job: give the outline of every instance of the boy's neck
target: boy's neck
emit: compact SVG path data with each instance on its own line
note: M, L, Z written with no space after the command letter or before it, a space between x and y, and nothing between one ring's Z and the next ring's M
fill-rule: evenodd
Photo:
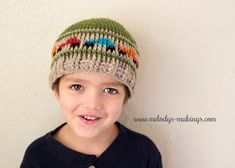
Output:
M69 126L67 123L66 125L59 130L53 137L58 141L67 147L72 149L76 151L81 153L88 154L96 155L97 157L101 155L111 144L117 136L119 132L119 130L116 124L115 124L108 130L103 134L97 137L91 138L82 138L78 136L77 135Z

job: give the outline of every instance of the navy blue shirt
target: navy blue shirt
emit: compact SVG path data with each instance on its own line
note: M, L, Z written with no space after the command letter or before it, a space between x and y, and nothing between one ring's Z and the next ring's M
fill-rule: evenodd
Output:
M133 131L127 128L123 125L118 122L114 123L118 126L119 130L119 134L109 147L98 157L91 155L77 152L65 146L53 138L53 136L59 129L63 127L66 123L63 124L54 130L39 138L30 144L26 151L22 162L20 168L162 168L161 154L154 143L147 137L139 133Z

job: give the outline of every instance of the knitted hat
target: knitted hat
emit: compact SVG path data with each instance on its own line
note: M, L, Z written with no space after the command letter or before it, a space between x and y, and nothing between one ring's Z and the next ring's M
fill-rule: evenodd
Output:
M51 54L52 58L51 69L49 80L50 87L52 88L57 79L67 74L78 72L95 72L101 74L107 75L113 78L127 86L132 96L133 95L136 82L136 71L138 67L138 62L139 56L136 42L127 30L119 23L113 20L105 18L93 18L91 19L83 20L72 25L63 31L59 36L55 43Z

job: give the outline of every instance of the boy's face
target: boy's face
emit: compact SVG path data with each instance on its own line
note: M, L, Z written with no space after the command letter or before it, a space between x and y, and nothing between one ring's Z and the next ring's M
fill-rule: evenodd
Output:
M60 105L63 114L65 119L69 126L79 137L86 138L92 138L104 135L108 132L114 128L114 122L117 121L122 111L125 95L125 89L123 84L117 81L110 77L95 73L88 73L82 72L80 73L76 73L63 76L60 80L59 85L58 92L54 88L54 93L56 98Z

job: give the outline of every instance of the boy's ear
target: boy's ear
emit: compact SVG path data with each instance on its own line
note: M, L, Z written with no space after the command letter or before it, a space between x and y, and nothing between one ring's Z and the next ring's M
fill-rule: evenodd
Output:
M58 103L59 101L59 95L57 89L54 88L53 91L54 96L57 101Z

